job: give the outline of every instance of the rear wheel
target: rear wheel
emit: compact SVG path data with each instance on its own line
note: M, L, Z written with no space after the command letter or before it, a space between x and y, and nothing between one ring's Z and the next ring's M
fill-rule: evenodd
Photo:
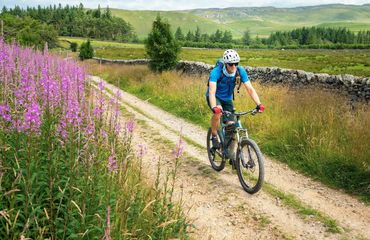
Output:
M211 129L209 129L207 135L207 147L208 157L212 167L214 170L219 171L223 170L225 166L225 160L222 153L223 153L223 149L221 141L221 136L219 131L218 134L218 139L220 143L220 147L219 149L215 149L212 144L212 138Z
M253 140L249 139L243 139L237 152L236 167L239 180L242 186L247 193L253 194L257 192L261 189L264 179L264 161L263 156L257 144Z

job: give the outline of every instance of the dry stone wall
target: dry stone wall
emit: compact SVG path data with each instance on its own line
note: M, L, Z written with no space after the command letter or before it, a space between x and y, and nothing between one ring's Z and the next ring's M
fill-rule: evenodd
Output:
M318 86L324 88L338 90L343 93L348 94L351 98L351 100L364 100L368 102L370 101L370 78L357 77L348 74L338 75L332 75L321 73L306 72L301 70L286 69L275 67L245 67L252 81L258 81L262 83L285 84L296 87L301 87L309 85L314 86ZM214 66L202 62L180 61L175 69L185 74L194 75L208 75ZM148 64L149 60L145 59L129 60L114 60L95 58L98 62L105 63L132 64Z

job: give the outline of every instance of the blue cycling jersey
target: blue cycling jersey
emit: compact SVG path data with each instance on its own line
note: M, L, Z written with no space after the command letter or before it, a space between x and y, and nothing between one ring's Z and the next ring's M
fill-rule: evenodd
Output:
M217 66L211 71L209 79L210 82L214 82L217 84L216 93L216 97L224 101L229 101L233 99L233 95L234 89L236 85L236 78L235 76L229 77L227 77L224 73L221 81L217 81L220 79L222 70L221 66ZM238 69L240 77L241 82L245 83L249 81L248 75L246 71L243 67L239 66L238 65ZM208 87L206 94L207 98L209 95L209 89Z

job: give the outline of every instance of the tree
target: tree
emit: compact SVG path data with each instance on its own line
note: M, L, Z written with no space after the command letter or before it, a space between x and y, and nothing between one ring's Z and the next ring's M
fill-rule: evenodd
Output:
M91 59L94 55L94 51L92 47L89 39L88 38L87 42L85 42L81 44L79 57L82 61L86 59Z
M232 40L232 35L231 31L225 31L222 38L221 42L226 43L231 43L233 39Z
M7 6L3 6L2 11L1 9L1 14L3 14L7 12L8 11L6 7Z
M180 27L178 27L175 33L175 39L178 41L183 41L185 40L185 36L184 36Z
M250 45L251 43L251 41L250 32L248 28L246 31L245 30L242 38L242 43L245 45Z
M186 41L194 41L194 36L193 32L192 32L189 30L186 37Z
M180 46L174 38L170 30L170 23L162 21L159 14L156 19L153 23L151 32L149 34L145 46L148 57L149 55L150 61L149 66L152 71L159 72L172 69L176 66L177 62L177 58L180 51Z
M222 40L223 35L222 30L221 32L218 28L215 33L211 35L211 41L214 42L221 42Z
M96 18L100 18L101 16L101 8L99 3L98 8L98 9L93 11L93 17Z
M107 6L105 12L103 14L103 18L111 19L112 18L112 14L110 9L109 6Z
M14 16L9 13L4 14L0 15L0 20L4 21L4 37L6 41L11 41L14 39L22 45L29 46L33 46L39 49L43 49L45 42L48 42L48 46L51 48L56 46L58 41L58 35L54 27L40 22L29 17L18 17Z
M194 36L194 41L196 42L200 42L201 38L201 35L199 26L198 25Z
M108 6L103 11L100 6L100 4L96 10L91 10L84 11L82 3L78 6L71 6L67 5L63 7L61 4L47 7L29 7L25 10L19 8L9 9L7 13L14 16L19 16L30 17L41 22L54 27L59 35L66 36L86 37L124 41L130 41L131 39L135 39L135 36L131 36L134 32L132 26L121 18L113 16Z
M201 35L201 42L209 42L210 40L210 36L206 33L205 33Z

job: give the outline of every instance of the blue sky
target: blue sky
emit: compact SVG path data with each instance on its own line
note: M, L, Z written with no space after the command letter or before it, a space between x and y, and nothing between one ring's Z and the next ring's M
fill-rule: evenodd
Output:
M81 2L85 7L96 8L100 3L101 7L109 6L112 8L117 8L134 10L177 10L201 8L214 8L237 7L257 7L264 6L287 7L307 6L336 3L362 5L360 4L370 3L370 0L345 0L341 1L339 0L335 1L331 0L300 0L296 1L288 0L218 0L207 0L203 1L197 0L123 0L108 0L104 1L94 0L85 1L71 0L61 0L57 1L45 0L28 1L20 0L0 0L0 7L4 6L11 7L18 5L24 7L28 6L47 5L60 3L63 5L69 4L70 5L77 5Z

